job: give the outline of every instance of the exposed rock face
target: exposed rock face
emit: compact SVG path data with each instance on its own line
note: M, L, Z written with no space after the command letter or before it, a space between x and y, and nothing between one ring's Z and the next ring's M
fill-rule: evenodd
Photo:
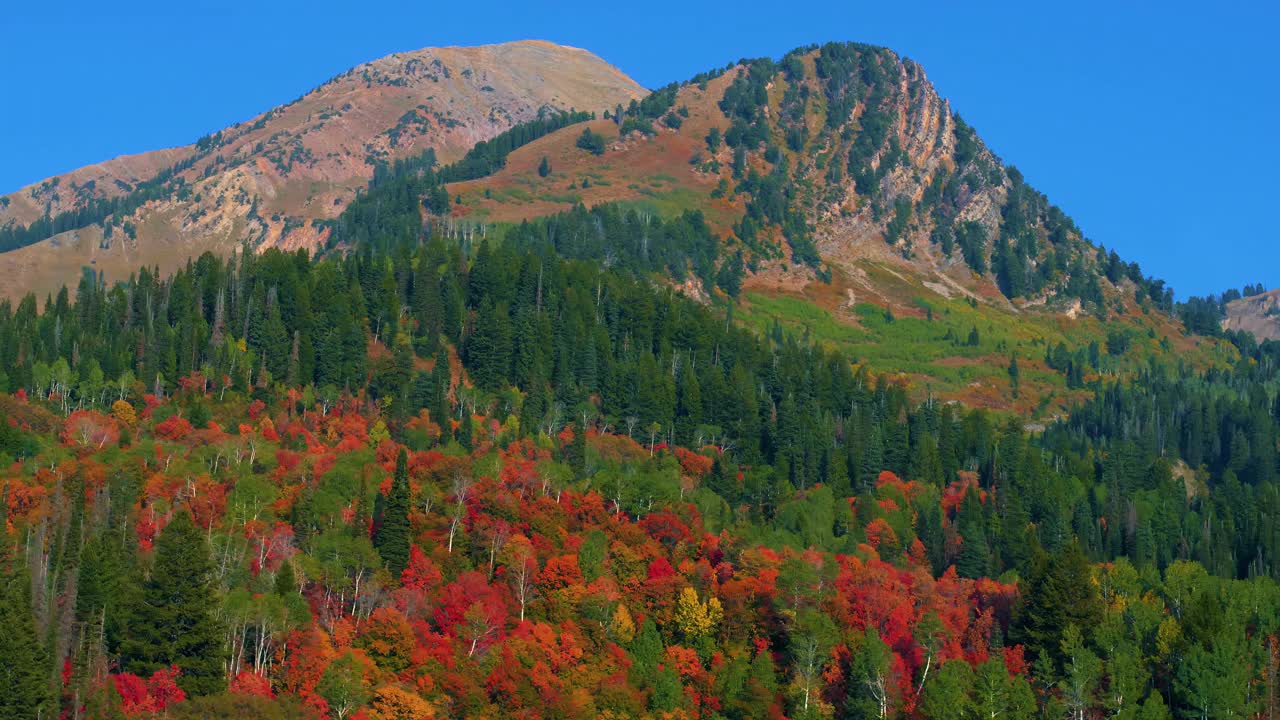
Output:
M1280 340L1280 288L1262 294L1243 298L1227 303L1226 316L1222 324L1225 330L1242 330L1252 333L1259 341L1272 340Z
M225 251L247 242L259 247L312 248L323 242L325 234L313 221L336 217L372 176L377 164L434 150L442 163L458 158L479 140L489 139L517 123L535 119L543 109L600 111L644 96L648 91L588 51L537 41L524 41L490 46L437 48L393 55L349 70L296 100L187 146L114 159L29 186L0 200L0 225L26 225L42 216L81 208L94 199L122 198L171 168L182 183L168 183L158 198L91 228L80 228L0 256L0 297L13 298L33 289L42 295L63 283L74 283L82 265L104 271L110 281L146 262L167 270L206 250Z

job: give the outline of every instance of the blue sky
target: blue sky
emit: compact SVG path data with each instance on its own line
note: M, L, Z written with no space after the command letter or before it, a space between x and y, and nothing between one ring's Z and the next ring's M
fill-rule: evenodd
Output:
M0 16L0 67L5 67L5 109L0 114L0 193L112 156L180 144L289 100L351 66L389 53L429 46L485 43L533 37L588 48L650 88L744 57L779 56L793 47L835 39L884 44L922 63L933 82L995 151L1072 216L1090 237L1166 280L1184 297L1256 282L1280 286L1280 237L1274 217L1280 193L1280 61L1273 47L1280 28L1279 3L1011 2L746 2L548 3L460 2L263 2L269 9L196 0L184 3L70 1L9 7Z

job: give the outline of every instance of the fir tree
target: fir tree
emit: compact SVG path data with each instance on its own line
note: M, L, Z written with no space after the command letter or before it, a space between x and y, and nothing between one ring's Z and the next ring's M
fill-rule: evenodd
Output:
M574 430L573 439L564 447L563 459L574 470L575 474L582 478L585 474L586 464L586 425L580 424Z
M1025 645L1038 657L1044 655L1056 661L1061 658L1061 640L1067 627L1094 628L1101 619L1102 609L1092 577L1089 563L1078 543L1073 542L1055 555L1047 557L1042 554L1035 562L1036 568L1029 583L1022 620Z
M467 450L472 450L474 445L473 434L474 429L473 424L473 418L469 410L463 407L457 434L457 439L460 445Z
M182 671L177 683L189 696L207 695L225 690L227 685L224 668L226 656L223 628L214 613L218 604L212 583L213 567L205 537L186 510L180 509L161 533L156 543L155 564L143 589L141 601L135 605L128 623L128 633L121 643L121 664L127 671L140 675L148 675L175 664Z
M510 320L505 306L497 306L486 300L481 306L473 329L466 343L467 359L471 369L471 376L478 387L488 390L498 390L506 383L511 364L512 334Z
M435 364L432 371L432 378L434 382L434 395L430 412L431 420L439 426L441 434L440 442L445 445L452 439L451 408L449 396L451 385L451 371L447 349L441 348L437 354Z
M398 577L407 565L410 551L410 528L408 515L411 503L406 450L402 447L397 457L395 472L390 490L384 503L381 522L374 540L375 547L394 577Z
M961 552L956 564L956 571L961 577L975 579L988 575L990 550L983 525L983 510L976 496L976 491L970 489L962 503L958 520L958 525L962 540Z
M32 611L30 578L24 567L19 566L0 576L0 720L26 720L43 716L47 712L52 715L47 654L40 640Z
M276 593L282 597L288 597L297 593L298 589L296 577L292 563L286 560L281 566L276 574L274 587Z

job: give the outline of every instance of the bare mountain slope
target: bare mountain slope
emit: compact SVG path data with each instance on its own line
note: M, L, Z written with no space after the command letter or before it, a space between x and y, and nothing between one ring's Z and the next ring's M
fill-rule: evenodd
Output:
M43 181L0 199L0 228L26 227L43 219L54 226L38 242L0 254L0 298L48 292L65 283L73 285L83 266L104 273L108 280L118 279L143 263L169 270L206 250L226 251L247 241L258 246L313 247L324 239L311 222L337 216L358 190L366 186L378 163L418 155L430 148L444 163L462 156L470 147L548 109L601 111L646 95L646 90L590 52L539 41L523 41L490 46L437 48L392 55L349 70L294 101L183 147L118 158Z

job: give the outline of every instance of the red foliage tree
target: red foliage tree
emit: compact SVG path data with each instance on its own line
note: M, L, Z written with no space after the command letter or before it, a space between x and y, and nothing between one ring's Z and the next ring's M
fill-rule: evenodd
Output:
M154 429L156 436L166 440L179 441L183 439L193 431L193 427L189 421L175 414L157 424Z

